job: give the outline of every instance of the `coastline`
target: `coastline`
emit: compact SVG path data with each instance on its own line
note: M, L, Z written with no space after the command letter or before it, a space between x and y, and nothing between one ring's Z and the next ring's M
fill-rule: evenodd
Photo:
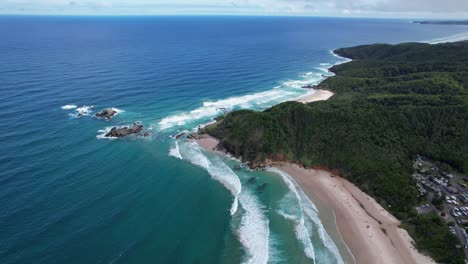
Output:
M323 101L327 100L333 96L334 94L333 92L326 90L321 89L317 89L311 94L309 94L298 99L297 101L305 104L318 101Z
M418 252L413 245L413 241L406 231L399 227L400 223L397 219L378 204L374 199L363 192L347 180L322 170L306 169L292 163L279 163L276 167L290 175L310 198L318 199L334 211L339 231L344 240L354 256L357 264L396 263L409 264L413 263L424 264L435 263L432 259Z
M308 197L319 207L320 217L338 248L343 259L347 263L372 264L376 263L389 264L397 263L402 264L428 264L435 263L431 258L420 253L414 246L413 240L405 230L399 227L401 222L383 208L371 197L347 180L323 170L309 169L303 168L296 164L285 162L270 162L269 165L290 175ZM219 146L220 141L208 134L198 134L192 138L203 150L226 154ZM333 92L326 90L317 90L313 93L297 100L298 102L305 103L326 100L333 96Z
M323 170L309 169L303 168L296 164L285 162L275 162L270 165L290 175L303 191L319 208L321 221L325 220L327 229L339 249L340 253L347 263L355 262L361 264L373 264L377 263L386 264L428 264L435 263L431 258L421 253L414 247L414 243L407 231L399 227L401 222L383 208L371 197L347 180ZM204 134L194 139L203 150L224 153L218 149L219 140L209 135Z

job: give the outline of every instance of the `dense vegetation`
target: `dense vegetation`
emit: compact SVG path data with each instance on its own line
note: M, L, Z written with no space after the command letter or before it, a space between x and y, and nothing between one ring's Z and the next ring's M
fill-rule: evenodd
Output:
M245 111L232 112L216 123L206 128L207 132L220 139L226 149L248 162L261 162L267 159L287 159L310 167L325 166L339 171L402 220L417 242L418 248L431 254L436 261L447 263L463 263L463 251L455 248L457 240L439 221L438 216L418 216L413 208L417 202L417 191L411 178L413 157L418 154L447 163L461 171L468 172L468 43L459 43L434 45L415 43L392 45L377 44L336 50L337 54L353 59L352 62L336 66L331 69L336 74L319 85L333 91L336 95L329 100L306 105L295 102L287 102L273 107L263 112Z
M403 223L403 227L409 231L416 242L417 248L423 251L430 252L434 258L439 263L464 263L464 258L460 250L453 246L459 243L458 238L454 235L447 235L448 225L442 218L433 213L430 213L426 215L419 215ZM442 245L446 245L448 246L440 246Z

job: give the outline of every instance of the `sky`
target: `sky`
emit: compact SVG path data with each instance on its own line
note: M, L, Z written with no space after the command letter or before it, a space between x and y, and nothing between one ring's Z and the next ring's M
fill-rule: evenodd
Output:
M464 19L468 19L468 0L227 0L223 1L219 0L0 0L0 14L31 14L54 15L266 15L311 16L358 17L402 18Z

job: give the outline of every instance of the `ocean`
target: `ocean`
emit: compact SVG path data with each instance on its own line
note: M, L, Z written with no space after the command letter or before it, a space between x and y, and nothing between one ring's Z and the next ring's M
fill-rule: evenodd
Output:
M192 142L175 139L174 135L183 131L192 131L226 111L241 109L261 110L282 102L296 99L311 92L300 87L317 83L331 74L326 69L345 60L330 53L335 48L374 43L391 43L437 40L466 33L467 27L413 24L405 20L388 20L288 17L85 17L0 16L0 167L0 263L334 263L350 263L350 259L315 205L288 175L274 170L263 171L233 170L240 163L234 159L205 152ZM129 125L137 121L145 125L146 137L130 137L122 139L106 139L101 136L113 126ZM119 114L110 121L93 118L95 113L106 107L118 108ZM76 116L79 109L88 111L83 117Z

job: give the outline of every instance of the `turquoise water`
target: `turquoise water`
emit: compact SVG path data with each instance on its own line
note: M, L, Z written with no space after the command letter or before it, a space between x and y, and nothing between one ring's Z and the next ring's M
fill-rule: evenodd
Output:
M277 172L234 171L235 160L202 151L195 144L182 140L176 141L173 135L209 122L226 108L230 110L246 108L258 110L305 95L309 91L299 88L305 84L316 83L330 74L325 69L343 60L329 53L333 48L378 42L396 42L429 40L462 33L466 28L410 24L406 21L349 19L238 17L26 17L4 16L0 18L0 118L0 141L2 148L0 155L0 263L315 263L342 263L336 247L322 227L313 204L288 177ZM99 136L110 127L129 124L141 120L150 136L144 138L104 139ZM122 110L113 120L107 121L92 118L93 114L105 107L115 107ZM78 119L75 107L89 106L89 115Z

